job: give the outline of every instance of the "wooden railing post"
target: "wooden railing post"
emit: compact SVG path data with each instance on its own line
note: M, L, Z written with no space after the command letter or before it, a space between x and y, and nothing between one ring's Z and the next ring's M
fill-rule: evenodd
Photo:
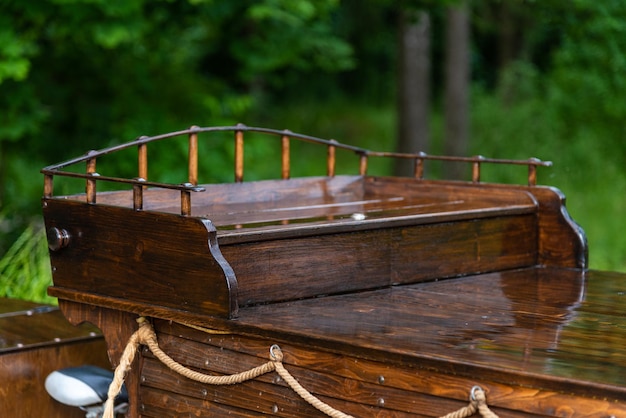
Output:
M96 181L93 177L97 176L96 169L96 158L89 158L86 162L86 173L92 177L86 180L86 199L87 203L94 204L96 203ZM87 156L96 152L93 150L88 152Z
M534 163L538 161L537 159L533 158L531 158L529 162L528 169L528 185L531 186L536 186L537 180L537 167Z
M328 145L327 156L327 176L331 177L335 177L336 155L336 148L334 144L338 141L336 141L332 139L330 141L331 143L332 144Z
M414 178L419 179L423 179L424 173L424 158L420 158L424 156L424 153L420 152L420 157L415 158L414 173Z
M282 179L290 179L290 139L288 135L289 131L285 130L285 134L281 138L281 145L282 167Z
M368 157L366 153L362 153L360 154L359 165L359 175L364 176L367 174L368 162Z
M198 136L197 132L193 132L189 134L188 165L188 182L195 186L198 184ZM197 126L193 126L189 129L197 129Z
M242 130L236 130L235 133L235 182L239 183L243 182L244 172L244 135ZM238 124L237 127L241 127L244 125Z
M143 191L144 187L140 184L133 184L133 209L137 211L139 210L143 210ZM135 179L138 181L144 181L144 179L140 178Z
M138 177L147 180L148 178L148 164L147 143L142 143L138 145ZM148 137L143 136L137 139L141 140Z
M186 216L190 216L191 214L191 191L186 189L182 189L181 192L181 215ZM190 187L193 186L189 183L185 183L184 186Z
M44 197L47 198L51 198L53 195L53 176L49 174L45 174L44 177Z
M481 182L480 181L480 166L481 162L480 162L484 157L480 156L476 156L474 161L472 164L472 182L477 183Z

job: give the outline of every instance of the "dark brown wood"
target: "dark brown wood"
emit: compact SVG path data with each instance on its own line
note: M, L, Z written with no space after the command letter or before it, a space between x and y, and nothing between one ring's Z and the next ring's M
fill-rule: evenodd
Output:
M128 182L132 190L100 193L91 205L84 195L53 197L51 170L44 170L47 186L43 202L46 225L50 231L54 286L48 292L60 298L60 307L73 324L91 322L103 330L112 364L116 364L141 315L149 318L155 326L160 346L172 357L195 370L217 375L241 372L267 362L269 346L279 344L285 356L284 365L302 385L328 404L354 416L438 417L466 405L471 388L477 384L485 390L490 407L502 417L595 417L626 416L626 348L626 311L622 299L626 278L623 274L587 271L587 246L583 230L568 215L562 193L550 187L494 185L479 182L481 165L504 162L481 157L463 158L377 153L283 131L273 132L282 142L280 179L243 183L243 135L251 129L241 125L229 130L235 134L235 183L202 185L193 189L182 186ZM126 380L132 401L129 417L192 416L254 416L313 417L321 414L301 399L274 372L241 384L216 387L191 382L162 365L150 352L143 348ZM291 179L289 141L295 138L327 146L327 176ZM414 178L366 177L368 156L394 156L416 162ZM473 182L423 180L426 159L474 164ZM335 175L336 148L354 151L360 159L359 176ZM196 128L171 135L190 135L189 181L196 185L197 134L208 129ZM535 165L546 165L533 159L509 163L529 165L529 183L535 184ZM144 138L139 146L156 139ZM207 333L188 325L204 327Z
M72 302L60 299L60 307L67 319L74 325L80 325L87 322L95 325L102 330L107 343L107 353L112 367L117 367L123 352L132 334L137 330L138 326L136 321L137 315L131 314L126 311L99 307L83 303ZM134 361L134 366L125 378L129 399L129 411L126 418L139 418L139 394L138 390L142 365L141 357Z
M502 217L462 222L448 222L434 225L368 230L303 238L284 239L275 241L222 246L222 251L236 273L239 285L239 302L240 306L264 302L281 301L384 287L476 272L515 268L535 264L536 238L532 214L518 217ZM443 243L446 248L446 252L436 253ZM242 257L243 254L254 254L254 257Z
M220 254L216 241L215 231L210 222L193 218L98 205L88 205L78 202L50 200L44 209L45 216L50 220L46 228L57 227L65 229L70 234L70 243L67 248L50 253L55 286L166 306L178 310L199 310L207 313L228 317L236 314L236 283L232 270ZM155 228L145 228L150 224Z
M80 327L71 326L56 307L18 300L0 298L0 373L2 380L0 387L0 417L48 417L53 418L84 417L84 413L77 408L64 405L57 402L49 396L44 387L45 378L56 369L91 364L110 369L110 365L107 358L104 338L95 327L86 324Z

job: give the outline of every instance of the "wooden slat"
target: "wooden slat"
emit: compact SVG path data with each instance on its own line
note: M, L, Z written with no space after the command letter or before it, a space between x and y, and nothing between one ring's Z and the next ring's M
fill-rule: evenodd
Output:
M462 222L452 222L430 226L420 226L359 231L339 234L234 245L221 245L222 252L236 272L239 285L239 302L241 306L262 302L281 301L388 286L392 284L407 283L471 273L515 268L534 264L536 251L536 230L533 215L517 216Z
M98 329L91 324L82 324L77 327L71 326L58 307L27 301L8 298L0 298L0 355L12 352L19 352L31 349L49 347L53 349L61 344L88 342L96 340L103 344L103 339Z

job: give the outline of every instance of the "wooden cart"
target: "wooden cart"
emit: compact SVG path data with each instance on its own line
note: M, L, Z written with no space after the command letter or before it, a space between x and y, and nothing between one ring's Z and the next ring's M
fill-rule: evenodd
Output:
M103 331L112 363L116 366L131 336L138 330L137 317L146 317L157 335L159 348L179 363L203 374L218 376L244 371L267 362L270 346L279 345L284 366L315 398L353 417L436 417L466 406L469 394L476 384L485 392L490 409L503 417L626 417L626 274L587 270L587 246L583 230L567 215L562 194L554 188L535 185L537 167L549 164L535 159L516 161L377 152L294 133L239 125L234 127L197 128L154 137L145 137L43 169L45 181L43 209L48 235L54 283L50 291L71 323L91 322ZM152 350L142 347L126 377L131 406L130 417L197 416L258 416L311 417L324 415L299 396L273 371L234 385L209 385L190 380L157 359ZM151 181L148 172L148 145L181 139L188 143L188 176L177 183ZM227 133L234 141L234 182L208 183L198 180L203 147ZM244 136L275 142L280 168L278 179L244 182ZM291 178L293 141L325 147L325 173L319 176ZM521 165L529 168L526 186L482 183L481 170L487 164ZM367 169L372 158L407 158L415 161L415 175L411 178L370 176ZM100 160L136 147L138 159L137 177L121 177L98 171ZM470 181L428 180L424 168L436 162L466 162L472 170ZM55 195L57 178L75 178L85 185L85 194ZM355 155L356 174L336 174L336 161L340 154ZM121 191L100 191L111 183Z

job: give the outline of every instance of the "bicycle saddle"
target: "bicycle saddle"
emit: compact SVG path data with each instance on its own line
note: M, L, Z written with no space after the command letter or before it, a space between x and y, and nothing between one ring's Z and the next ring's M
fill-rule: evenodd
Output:
M88 365L66 368L55 371L48 375L45 381L45 387L50 396L56 400L64 404L79 407L84 410L101 407L107 399L107 394L109 386L113 379L114 373L96 366ZM121 413L128 406L128 394L124 385L115 400L115 411Z

